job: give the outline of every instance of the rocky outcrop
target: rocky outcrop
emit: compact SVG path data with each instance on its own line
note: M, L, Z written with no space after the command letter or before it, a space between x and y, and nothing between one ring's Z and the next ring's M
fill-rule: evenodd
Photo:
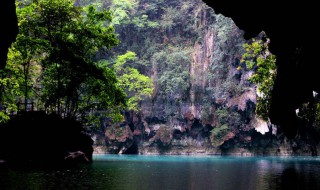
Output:
M67 156L63 159L69 162L78 162L89 163L93 160L89 160L84 152L80 151L75 151L77 152L69 152Z
M128 125L114 125L107 128L105 134L107 144L106 144L108 148L107 152L112 153L117 153L122 154L127 152L130 147L132 147L133 141L133 137L134 133L137 134L137 130L133 133Z

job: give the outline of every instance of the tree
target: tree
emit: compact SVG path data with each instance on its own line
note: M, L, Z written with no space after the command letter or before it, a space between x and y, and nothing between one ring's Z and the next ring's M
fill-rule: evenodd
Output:
M270 53L268 49L269 39L262 33L262 39L258 40L253 39L252 43L248 44L244 44L245 52L242 58L242 62L245 62L247 68L254 71L254 74L248 79L253 83L257 85L257 96L258 94L257 100L256 111L257 115L262 117L265 120L267 120L272 98L272 91L275 80L277 74L276 69L276 56Z
M113 70L100 67L94 60L97 51L101 49L107 50L118 44L118 40L112 26L110 26L111 18L111 12L104 10L98 11L92 6L88 6L84 8L79 6L74 6L75 2L72 0L40 0L19 4L17 12L19 20L20 32L18 39L14 46L15 50L21 54L21 63L25 69L25 75L29 74L28 70L30 62L37 61L41 66L42 72L40 73L42 88L40 94L42 103L48 112L55 112L64 117L78 118L85 115L93 109L107 109L97 105L108 106L108 109L118 111L126 106L125 95L122 89L118 86L116 76ZM25 92L29 91L26 84Z
M13 44L10 52L13 56L10 57L10 60L14 62L14 63L23 75L23 84L20 84L20 89L24 96L25 110L27 110L27 103L30 98L33 99L38 95L39 91L37 81L40 74L41 70L39 63L45 56L42 54L46 52L46 48L49 45L45 39L39 38L37 34L34 33L38 23L36 22L37 18L37 15L32 13L35 7L33 5L23 8L18 8L16 12L17 12L19 31L16 40ZM22 4L17 3L18 7Z
M139 111L140 109L139 103L145 98L151 96L153 92L154 88L152 81L149 77L142 74L135 68L131 65L137 58L134 52L129 51L122 55L117 56L114 61L110 62L106 60L102 60L100 63L101 66L105 68L110 68L114 70L117 76L118 80L119 87L123 89L126 93L128 97L127 106L127 110L132 111Z
M141 100L145 97L150 97L154 90L152 80L147 76L140 74L140 72L136 69L126 64L128 61L132 61L136 60L136 54L133 52L128 51L126 54L118 56L113 67L114 68L119 79L119 86L124 89L127 93L129 97L128 102L128 109L132 111L138 111L140 108L139 104Z
M8 55L8 60L5 68L0 70L0 124L5 123L10 119L9 115L13 112L17 111L16 100L16 96L17 98L20 94L19 85L22 79L21 73L20 73L18 68L14 65L15 64L11 61L13 57L20 57L18 52L14 52L10 49Z

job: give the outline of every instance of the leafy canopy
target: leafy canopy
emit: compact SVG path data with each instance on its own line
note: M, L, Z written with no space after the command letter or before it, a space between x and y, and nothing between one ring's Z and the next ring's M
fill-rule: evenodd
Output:
M26 94L36 91L37 97L28 96L27 98L36 98L41 106L48 112L57 112L61 117L81 118L94 113L94 111L102 110L118 119L120 118L120 111L126 106L126 95L119 85L115 72L109 68L102 68L94 61L97 51L101 50L105 51L120 43L111 24L111 13L105 10L97 11L96 7L90 6L84 7L78 6L74 6L76 1L70 0L36 0L38 1L18 2L17 9L20 31L16 41L11 49L11 56L9 56L9 62L16 63L17 72L25 71L23 78ZM30 72L31 65L35 65L40 66L42 72ZM29 80L36 77L41 84L35 84L35 80ZM22 86L21 81L16 83ZM6 105L3 101L1 105Z
M115 71L118 78L119 87L123 89L127 93L128 97L127 105L127 109L131 111L139 111L140 109L139 103L145 98L152 95L154 89L152 81L149 77L142 74L135 68L131 66L130 62L131 63L136 60L136 53L129 51L122 55L117 56L112 66ZM101 62L107 63L108 62L105 60ZM110 67L107 64L106 67Z

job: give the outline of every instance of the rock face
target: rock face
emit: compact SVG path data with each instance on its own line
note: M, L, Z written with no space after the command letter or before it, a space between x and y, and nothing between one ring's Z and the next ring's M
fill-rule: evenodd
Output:
M170 16L166 11L156 17L148 15L160 24L159 33L148 37L158 39L152 47L157 46L157 51L147 54L134 49L142 60L149 63L145 68L140 70L152 78L155 86L153 97L142 101L140 113L127 113L126 118L127 125L120 127L106 127L107 152L116 153L164 153L185 154L197 152L202 153L212 153L221 152L220 148L223 144L236 138L244 138L244 146L251 142L251 137L248 133L254 129L253 121L256 99L256 87L248 82L248 78L252 75L252 71L245 69L245 65L240 61L243 50L242 46L245 42L242 31L238 29L232 20L221 15L216 15L213 10L199 0L195 1L171 1L171 7L184 19L173 18L174 29L161 28L165 18ZM135 36L148 35L144 31L130 33L132 39L136 39ZM190 27L189 31L182 33L179 29ZM146 7L146 2L140 4L138 8ZM131 151L128 145L137 146ZM121 33L123 29L118 27L117 31ZM131 129L132 134L126 132Z
M137 27L133 23L123 26L115 26L122 44L113 52L120 52L128 49L137 53L139 59L134 63L140 71L153 79L155 90L152 97L141 102L141 111L137 113L130 112L126 114L126 123L121 126L107 125L105 135L107 148L99 147L101 152L117 153L162 154L230 154L250 155L255 154L264 155L268 154L275 155L309 154L314 151L309 148L312 143L305 138L289 140L280 133L277 134L277 127L267 122L259 120L255 114L255 108L257 95L255 86L247 80L254 73L246 68L245 64L240 62L243 51L243 45L246 41L243 37L243 33L232 20L214 12L215 11L200 0L174 0L152 1L142 0L132 12L132 20L139 12L143 12L150 21L160 24L156 27L145 28Z
M119 125L121 126L111 126L107 128L105 134L107 143L108 151L106 152L114 153L118 153L123 154L121 153L126 153L129 148L132 147L133 141L133 133L128 125L123 126Z
M23 113L13 118L4 126L0 126L0 160L4 160L9 163L22 164L36 163L60 164L66 162L91 162L93 150L92 146L93 142L89 135L85 134L83 129L79 123L68 119L60 119L59 117L51 115L47 115L43 112L26 112L28 113Z
M161 151L163 153L172 151L176 154L201 153L215 153L220 150L220 146L225 142L237 136L243 131L249 131L255 127L249 124L254 115L254 111L256 99L255 88L247 80L252 72L238 67L245 67L240 61L243 51L242 46L245 41L242 36L243 32L238 29L231 19L215 14L213 10L200 1L192 1L193 5L189 12L193 13L192 18L196 18L192 29L195 36L192 42L186 35L184 39L186 47L180 50L174 48L170 51L166 47L152 56L152 77L157 90L151 100L147 100L142 103L142 110L138 119L144 123L140 130L147 128L151 131L140 144L139 152L144 153ZM179 25L190 25L190 21L186 20ZM173 32L171 41L175 41L174 36L179 34ZM183 9L176 8L183 16ZM134 119L128 118L128 122Z

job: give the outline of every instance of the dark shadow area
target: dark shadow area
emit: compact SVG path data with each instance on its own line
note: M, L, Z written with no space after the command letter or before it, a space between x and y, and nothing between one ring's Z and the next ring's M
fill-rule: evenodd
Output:
M132 145L123 153L126 154L138 154L139 150L138 143L139 143L139 139L136 138L138 137L134 137Z
M0 69L4 68L6 64L8 49L13 41L14 41L16 37L18 32L17 17L15 13L15 1L13 0L2 0L0 4L0 20L1 24L0 35Z
M91 162L93 150L92 146L93 142L91 138L86 134L85 134L81 124L73 120L63 119L55 115L48 115L43 112L26 112L18 115L12 119L5 125L0 127L0 160L3 160L9 163L22 164L22 165L31 163L48 163L52 164L66 162Z
M271 52L277 56L278 74L274 88L270 117L272 122L285 128L287 136L292 137L296 134L298 128L294 111L304 102L309 101L312 96L312 91L320 92L319 73L318 59L315 56L319 50L319 38L316 33L316 26L318 22L318 15L317 11L319 6L315 2L303 1L283 3L273 0L260 3L248 0L244 1L235 1L231 2L222 0L208 1L210 0L203 0L217 12L233 19L238 27L245 31L245 38L248 39L257 36L261 31L265 31L267 35L271 40L270 47Z

